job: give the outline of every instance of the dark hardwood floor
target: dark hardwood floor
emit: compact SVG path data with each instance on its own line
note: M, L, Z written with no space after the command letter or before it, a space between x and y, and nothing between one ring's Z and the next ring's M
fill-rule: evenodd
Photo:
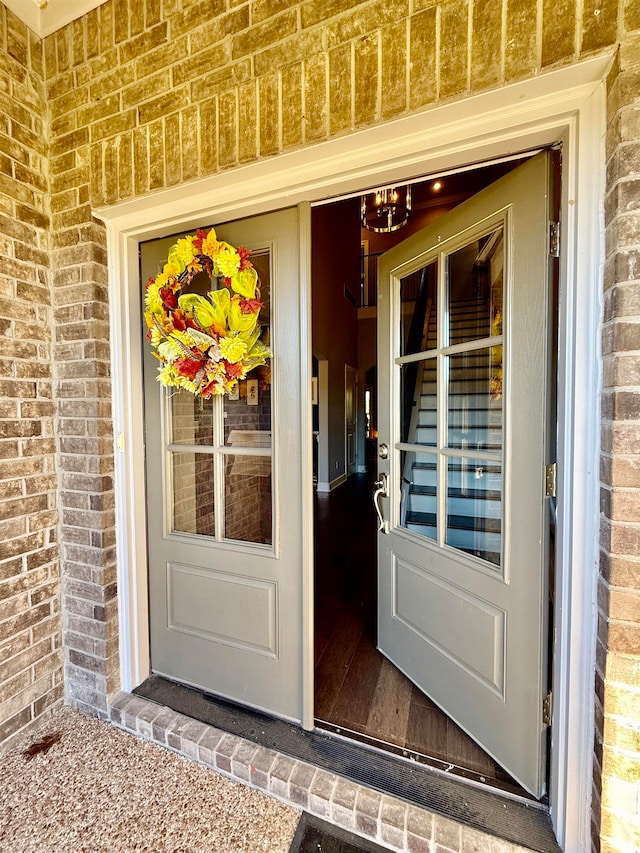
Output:
M376 522L371 497L373 489L371 476L359 474L329 494L316 494L315 519L315 691L317 725L458 774L527 796L513 780L456 725L376 649Z

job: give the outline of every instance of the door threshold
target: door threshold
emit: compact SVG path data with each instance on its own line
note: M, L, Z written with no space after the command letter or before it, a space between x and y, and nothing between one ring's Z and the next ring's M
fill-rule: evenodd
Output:
M195 720L326 771L383 794L387 794L450 820L540 853L560 853L553 831L548 809L536 801L522 802L482 786L477 786L422 765L319 730L309 732L296 725L218 698L201 690L182 685L160 676L150 676L133 693Z
M491 792L499 792L501 796L521 802L535 808L548 808L548 801L546 797L539 802L514 781L510 782L505 779L489 778L484 774L426 754L353 730L343 725L339 726L328 721L315 719L317 729L349 742L355 742L379 753L395 756L414 765L422 766L447 778L459 779L467 784L476 786Z

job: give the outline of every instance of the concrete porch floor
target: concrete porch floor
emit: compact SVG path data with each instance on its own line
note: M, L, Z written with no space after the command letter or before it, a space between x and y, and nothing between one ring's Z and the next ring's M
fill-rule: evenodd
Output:
M142 851L182 853L289 853L302 810L356 835L391 850L417 853L525 853L529 850L437 815L197 721L140 697L122 693L111 703L108 721L101 721L64 708L0 759L0 853L89 853ZM31 744L47 737L54 738L50 746L30 758L22 753Z

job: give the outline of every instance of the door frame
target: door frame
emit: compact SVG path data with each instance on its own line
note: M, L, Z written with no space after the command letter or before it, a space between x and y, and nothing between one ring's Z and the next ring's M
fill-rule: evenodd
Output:
M228 221L300 203L301 346L302 374L300 429L306 446L301 461L304 484L302 545L304 661L303 725L313 727L313 531L310 296L311 203L418 176L442 174L557 143L563 143L563 250L560 263L558 430L558 522L550 813L558 841L568 851L588 849L590 833L598 539L600 343L599 339L604 258L605 81L613 57L609 53L525 80L334 139L94 211L106 223L111 337L113 404L121 689L130 691L147 677L150 670L148 631L143 416L138 256L138 243L211 223ZM591 366L576 377L575 364Z
M350 475L349 468L349 455L347 426L348 426L346 402L349 379L349 375L353 375L353 384L355 393L353 399L354 421L353 420L354 433L353 433L355 445L355 469L354 474L358 472L358 431L359 427L358 408L358 370L349 364L345 364L345 469L345 479L348 479Z

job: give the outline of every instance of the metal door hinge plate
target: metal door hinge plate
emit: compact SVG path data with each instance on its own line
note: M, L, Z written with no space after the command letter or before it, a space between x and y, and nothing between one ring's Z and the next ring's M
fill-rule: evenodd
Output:
M542 721L544 726L550 726L552 721L552 693L550 692L543 698L542 703Z
M552 463L545 466L545 497L556 497L556 481L557 467L556 463Z
M560 254L560 226L559 222L549 222L549 253L553 258L558 258Z

